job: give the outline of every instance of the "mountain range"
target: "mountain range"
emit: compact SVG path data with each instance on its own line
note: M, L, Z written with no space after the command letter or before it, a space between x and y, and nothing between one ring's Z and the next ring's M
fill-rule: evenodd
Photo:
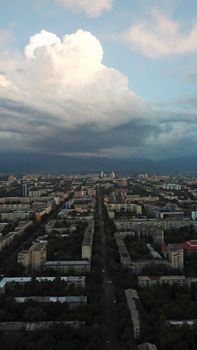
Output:
M26 153L11 152L7 153L0 153L0 173L6 173L45 172L99 172L103 170L107 172L114 171L125 173L134 172L163 173L168 173L172 174L181 173L197 173L197 157L189 157L171 158L157 161L145 158L132 157L127 159L116 159L96 157L74 157L57 155L53 155L37 153Z

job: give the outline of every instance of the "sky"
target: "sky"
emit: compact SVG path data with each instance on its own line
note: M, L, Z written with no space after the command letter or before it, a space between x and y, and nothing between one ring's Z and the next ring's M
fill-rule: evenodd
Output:
M157 159L196 155L197 147L197 2L193 0L18 0L11 1L0 0L0 152L34 152L78 156L92 156L116 158L143 157Z

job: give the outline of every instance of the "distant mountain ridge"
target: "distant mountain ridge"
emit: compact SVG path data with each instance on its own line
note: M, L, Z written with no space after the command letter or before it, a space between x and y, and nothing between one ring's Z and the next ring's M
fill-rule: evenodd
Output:
M162 173L171 173L175 174L176 172L191 173L197 173L197 158L181 158L167 159L159 161L154 161L150 159L142 158L117 159L94 157L74 157L36 153L22 153L12 152L6 153L0 152L0 173L8 173L13 172L13 173L36 172L78 172L97 172L102 170L108 172L112 171L125 172L139 172Z

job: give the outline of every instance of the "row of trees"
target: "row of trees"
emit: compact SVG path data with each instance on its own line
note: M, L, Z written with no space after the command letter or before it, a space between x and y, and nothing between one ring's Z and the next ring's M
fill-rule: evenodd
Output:
M114 235L115 229L113 222L108 218L107 212L105 207L103 207L104 219L104 227L106 234L107 239L108 259L109 264L113 279L113 282L115 286L116 305L116 309L118 324L118 334L121 350L133 350L137 349L133 336L133 327L125 295L125 289L131 288L135 288L136 284L136 279L128 269L121 266L119 252L116 243Z
M85 224L80 224L76 231L75 230L72 234L71 232L68 237L59 237L52 234L49 237L47 247L47 260L74 260L81 259L81 247L85 228Z
M125 243L131 259L151 259L152 257L148 248L146 245L146 241L141 239L139 240L133 237L129 236L128 235L125 239Z
M73 350L96 350L96 347L91 345L92 334L94 331L94 334L98 331L93 328L91 329L86 327L82 327L78 329L62 325L56 325L45 331L29 332L20 332L12 333L12 336L7 336L6 334L2 334L1 337L0 349L2 350L6 349L7 350L66 350L64 349Z
M74 319L81 320L85 320L86 310L85 306L81 306L75 310L70 310L67 303L59 303L61 302L53 303L38 303L34 301L29 301L26 303L19 303L15 302L14 298L5 296L0 298L0 322L14 322L21 321L19 322L27 321L31 322L46 321L57 321L76 320Z

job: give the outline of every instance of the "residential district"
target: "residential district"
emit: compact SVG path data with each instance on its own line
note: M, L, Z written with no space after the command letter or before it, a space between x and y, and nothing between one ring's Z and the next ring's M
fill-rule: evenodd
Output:
M48 175L39 174L19 176L11 175L1 175L0 182L0 349L22 349L89 350L93 349L134 350L197 350L197 177L187 176L155 176L146 174L124 177L114 173L106 174L102 171L100 174L78 175Z

